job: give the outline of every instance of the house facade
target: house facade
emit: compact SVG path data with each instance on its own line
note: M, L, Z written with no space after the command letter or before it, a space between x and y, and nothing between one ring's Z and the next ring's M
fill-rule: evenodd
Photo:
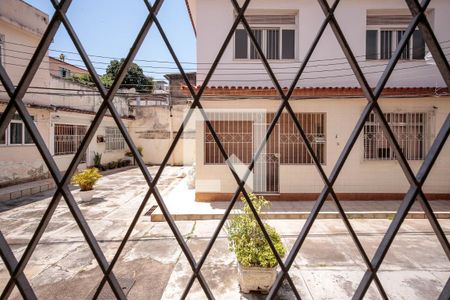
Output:
M95 89L65 79L59 72L59 67L63 66L73 72L82 73L87 71L80 68L74 69L64 62L58 62L46 55L23 100L27 107L38 129L61 171L66 170L102 101L101 97ZM44 13L24 2L19 0L1 0L0 5L0 61L15 85L17 85L26 67L48 24L48 16ZM18 113L8 126L6 133L0 134L0 187L48 177L48 170ZM93 157L95 152L102 153L102 163L118 160L125 157L126 144L115 123L111 116L107 114L104 119L80 164L80 168L93 165ZM128 126L132 118L129 111L127 97L123 94L114 98L114 104L123 119L124 123ZM3 87L0 84L0 114L5 108L9 99Z
M237 172L244 173L281 103L280 98L249 36L243 26L239 24L204 93L202 103ZM312 146L326 174L330 174L367 102L349 65L331 29L327 27L293 93L290 103ZM419 169L436 135L450 111L450 99L445 83L429 55L420 31L415 30L379 101L386 118L414 172ZM317 1L281 1L253 0L244 14L284 92L290 86L325 17ZM352 0L340 2L335 16L370 86L375 86L412 18L404 1L361 1ZM250 190L266 194L269 198L284 200L315 200L323 188L324 184L290 116L284 111L247 183ZM340 199L401 199L409 185L373 113L367 121L334 186ZM236 13L231 3L217 0L186 0L197 39L197 86L201 85L235 19ZM204 122L198 120L196 127L196 200L201 201L228 200L238 187ZM450 199L450 147L446 146L423 188L431 199ZM450 46L449 18L450 6L446 0L432 1L427 11L427 17L444 50Z
M84 75L82 74L88 75L89 73L87 70L76 65L67 62L66 63L64 54L61 54L59 58L54 58L56 57L49 56L49 60L50 74L56 77L65 78L70 78L71 76L78 75Z

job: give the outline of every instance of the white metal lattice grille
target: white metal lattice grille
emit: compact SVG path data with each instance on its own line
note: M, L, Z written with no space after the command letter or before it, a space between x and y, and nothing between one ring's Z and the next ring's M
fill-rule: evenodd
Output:
M396 137L402 151L407 160L423 160L426 154L427 146L430 134L428 128L428 113L386 113L384 114L392 131ZM374 114L371 114L364 126L364 159L369 160L392 160L396 159L394 152L391 147Z
M115 127L106 127L105 130L105 147L107 151L124 150L125 148L125 141L119 129Z
M54 124L54 147L55 155L62 155L75 154L81 143L85 135L87 130L87 126L80 125L64 124ZM86 161L84 154L82 162Z
M313 164L314 162L305 145L291 117L287 114L283 113L280 118L279 124L280 128L280 164ZM326 123L326 113L295 113L295 115L304 129L306 135L321 164L325 164L326 144L326 137L325 133Z

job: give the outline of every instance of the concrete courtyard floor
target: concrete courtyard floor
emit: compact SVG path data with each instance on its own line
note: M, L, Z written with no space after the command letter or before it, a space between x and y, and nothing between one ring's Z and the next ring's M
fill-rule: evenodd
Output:
M61 202L25 270L26 275L40 299L90 299L102 276L95 259L64 202ZM128 299L179 299L192 273L190 266L166 222L151 222L149 216L142 216L113 271L120 282L131 288L127 290ZM303 299L350 299L365 271L365 265L343 223L340 219L319 219L315 223L291 269L290 274ZM450 263L426 219L407 219L402 226L378 273L381 281L390 299L436 299L450 276ZM143 176L135 169L103 177L97 187L97 193L90 203L78 203L108 260L112 259L147 189ZM19 260L53 194L49 192L27 197L6 203L0 203L0 229ZM263 295L243 295L238 292L236 261L233 254L228 251L228 243L225 234L222 230L203 267L202 273L217 299L264 299ZM176 224L196 259L200 259L217 225L219 220L198 220L194 221L177 221ZM390 223L391 219L350 219L352 224L368 255L372 257ZM278 229L289 251L305 221L301 219L279 219L267 221ZM184 181L181 176L187 169L176 167L167 167L158 185L163 197ZM195 281L188 299L206 299L200 285ZM6 269L0 260L0 291L10 278ZM292 292L284 285L278 298L293 299ZM367 294L366 299L381 299L375 287L371 286ZM439 219L448 238L450 231L450 219ZM21 299L19 292L14 290L11 299ZM145 210L149 210L156 201L152 198ZM150 173L155 174L158 167L149 167ZM106 292L103 299L109 298Z

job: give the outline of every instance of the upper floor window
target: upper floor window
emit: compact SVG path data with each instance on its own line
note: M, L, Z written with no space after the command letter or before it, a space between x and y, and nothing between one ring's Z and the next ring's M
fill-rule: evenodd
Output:
M248 15L246 18L251 27L257 41L267 59L277 60L286 59L295 59L296 47L296 15ZM259 53L253 44L246 30L243 27L236 29L234 45L234 59L260 59Z
M71 71L68 69L61 67L60 68L60 75L62 78L66 78L71 76Z
M393 54L405 33L405 31L411 20L411 15L386 15L368 14L367 17L366 42L366 60L387 60L391 58ZM401 55L400 59L405 60L421 60L425 58L425 43L420 31L416 30L408 41L407 45Z

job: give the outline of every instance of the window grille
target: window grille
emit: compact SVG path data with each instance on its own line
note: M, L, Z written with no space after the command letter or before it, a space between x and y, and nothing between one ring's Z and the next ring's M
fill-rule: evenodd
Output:
M80 125L64 124L54 124L54 147L55 155L64 155L75 154L83 139L85 135L87 130L87 126ZM86 162L86 155L83 155L82 162Z
M221 141L225 150L231 158L232 154L243 163L250 163L253 156L253 120L256 114L254 113L241 112L223 113L214 112L210 113L211 123L215 130L217 135ZM224 164L224 159L211 133L205 123L205 143L205 164Z
M426 154L429 135L427 124L428 113L384 113L386 119L398 142L403 153L408 160L423 160ZM379 123L375 118L373 112L369 117L364 127L364 159L369 160L392 160L396 159L393 151L381 128Z
M119 129L115 127L106 127L105 130L105 136L106 150L109 151L120 150L124 150L125 148L125 141Z
M280 164L313 164L314 162L307 149L298 131L292 118L287 113L283 113L280 118ZM326 113L295 113L296 118L298 119L304 130L309 142L321 163L325 164L326 138L325 132L326 120Z
M253 155L255 136L253 129L255 123L260 123L255 115L251 120L248 115L244 119L240 119L240 113L216 114L211 123L214 127L219 138L223 144L229 155L234 154L238 159L244 163L250 163ZM307 150L291 117L284 112L279 119L280 136L278 149L281 164L314 164L313 160ZM326 118L326 113L296 113L296 116L303 127L308 139L320 162L325 164L326 138L325 134ZM223 164L224 160L209 130L205 124L205 164ZM273 112L266 115L266 120L272 120L274 116ZM262 141L255 141L258 144Z

